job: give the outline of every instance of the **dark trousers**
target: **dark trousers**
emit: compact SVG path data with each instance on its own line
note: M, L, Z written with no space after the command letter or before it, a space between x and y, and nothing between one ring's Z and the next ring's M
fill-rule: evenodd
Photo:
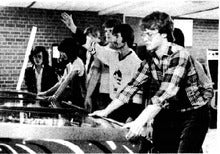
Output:
M208 130L209 122L208 106L206 105L202 107L201 108L189 111L183 112L177 112L166 109L161 110L159 114L155 117L153 127L153 143L156 150L160 153L197 153L202 152L202 145L205 138L205 136Z
M93 105L92 110L92 112L97 110L101 110L106 108L111 102L112 100L109 95L110 94L104 93L96 93L92 98Z
M138 117L141 112L143 111L144 107L142 104L130 103L126 104L125 104L116 110L112 112L112 113L108 115L108 117L118 121L121 122L125 123L128 118L132 118L134 120Z

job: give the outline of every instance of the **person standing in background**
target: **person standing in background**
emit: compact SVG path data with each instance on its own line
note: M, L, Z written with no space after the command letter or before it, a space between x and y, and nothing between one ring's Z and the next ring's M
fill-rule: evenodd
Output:
M121 24L116 26L115 26L113 30L113 34L115 38L112 44L111 48L104 47L99 45L95 43L91 52L95 56L101 60L101 61L109 66L110 72L110 83L109 81L110 89L110 96L112 100L114 100L118 92L122 90L125 85L131 80L133 76L137 71L138 68L140 67L141 61L136 54L132 49L134 38L134 33L132 28L127 24ZM139 114L143 110L142 97L143 92L141 88L136 94L131 96L128 103L120 107L120 108L109 115L108 116L113 119L121 122L125 122L129 119L134 120ZM99 110L98 112L103 110Z
M90 55L86 65L87 66L88 66L90 61L91 65L89 70L87 69L89 72L87 80L87 91L84 104L85 108L90 112L101 109L105 108L111 101L109 94L109 67L93 56ZM108 19L103 25L105 33L105 46L111 49L111 45L113 41L113 34L112 36L113 27L122 23L118 20L116 19ZM61 15L63 23L70 29L73 34L75 33L77 29L78 29L73 21L72 16L64 12ZM93 57L92 58L92 59L89 58Z
M49 65L48 53L45 48L46 47L41 46L37 46L31 50L31 55L30 53L29 59L33 66L26 68L24 78L25 84L27 87L27 91L30 92L37 94L37 93L48 90L49 89L57 83L58 79L58 77L54 69L50 66ZM46 102L40 102L40 106L48 107L50 103Z
M78 47L79 47L75 39L71 38L66 38L59 44L58 49L60 51L60 55L68 61L68 64L67 64L62 77L59 82L58 82L52 87L46 91L45 91L38 93L38 96L49 96L47 101L51 101L53 103L54 107L62 107L62 103L59 102L64 101L69 101L73 104L78 106L83 107L83 105L85 94L85 67L83 62L78 56Z

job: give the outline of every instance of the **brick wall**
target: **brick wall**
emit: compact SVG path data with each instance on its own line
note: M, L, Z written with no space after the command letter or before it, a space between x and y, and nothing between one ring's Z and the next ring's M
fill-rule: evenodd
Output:
M65 11L51 10L34 9L20 8L0 8L0 88L9 89L15 89L23 62L25 53L31 32L32 26L37 26L37 31L34 43L34 45L42 45L46 47L46 48L50 48L53 43L59 43L63 39L71 36L70 32L60 20L60 14ZM218 20L197 20L199 19L193 21L193 47L188 48L195 56L204 60L204 56L207 49L218 49ZM94 25L100 28L103 22L107 19L111 17L117 18L121 20L124 18L120 14L112 16L99 16L97 12L83 12L77 11L71 12L67 11L68 13L72 13L75 21L79 28L83 29L90 25ZM139 22L141 18L126 17L126 23L131 25L135 32L135 43L141 44L140 31L139 26Z
M194 20L193 23L193 45L189 50L191 53L193 55L203 63L204 63L207 61L206 56L207 49L218 49L218 36L219 32L218 27L218 20Z
M70 32L60 20L60 14L65 11L51 10L34 9L20 8L0 8L0 88L5 89L15 89L21 69L23 62L25 53L31 32L32 26L37 26L37 31L34 43L34 46L38 45L42 45L49 49L53 43L59 43L63 39L72 36ZM94 25L100 28L106 19L111 16L98 16L98 12L83 12L77 11L71 12L67 11L67 13L72 13L75 22L79 28L83 29L88 26ZM122 15L118 14L110 17L117 18L123 20Z
M218 27L219 21L217 20L194 20L193 23L193 48L197 48L214 49L218 49Z

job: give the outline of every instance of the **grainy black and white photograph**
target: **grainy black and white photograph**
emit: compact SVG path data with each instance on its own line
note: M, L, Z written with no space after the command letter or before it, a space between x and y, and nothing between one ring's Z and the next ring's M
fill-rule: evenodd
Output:
M220 135L217 129L219 114L217 114L219 97L218 90L220 77L218 73L220 69L218 52L219 48L219 0L64 0L1 0L0 5L0 153L8 154L67 153L85 154L90 153L147 153L195 153L214 154L220 151L218 144L220 140Z

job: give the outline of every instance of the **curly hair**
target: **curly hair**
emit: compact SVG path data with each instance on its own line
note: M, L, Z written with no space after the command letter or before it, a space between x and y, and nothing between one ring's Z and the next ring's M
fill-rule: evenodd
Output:
M48 52L47 52L45 47L43 46L37 46L33 48L32 48L30 56L29 54L29 59L32 64L35 65L33 58L35 55L41 52L42 52L43 56L43 65L48 66L49 64L49 58L48 60L49 57Z

